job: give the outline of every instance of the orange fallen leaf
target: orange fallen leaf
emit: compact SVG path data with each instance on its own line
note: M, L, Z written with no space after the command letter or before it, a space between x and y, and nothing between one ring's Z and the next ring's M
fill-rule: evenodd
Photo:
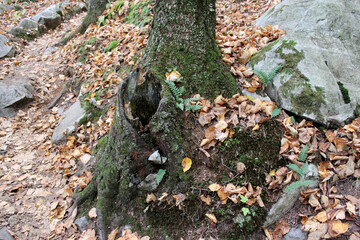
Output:
M329 232L332 237L336 237L341 234L345 233L348 229L349 225L348 223L343 223L339 220L332 220L334 221L330 221L329 226Z
M208 205L212 204L211 203L211 197L210 196L204 197L206 196L202 195L201 194L200 199Z

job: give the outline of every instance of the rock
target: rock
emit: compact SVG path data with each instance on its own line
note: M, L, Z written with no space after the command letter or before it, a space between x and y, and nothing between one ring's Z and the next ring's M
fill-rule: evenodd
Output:
M51 47L46 48L46 50L45 50L43 55L50 55L55 52L58 48L50 46Z
M86 230L87 220L85 216L84 216L80 218L77 218L74 222L77 226L81 233L82 232L85 230Z
M158 150L156 151L149 156L148 160L154 162L156 164L164 164L167 160L167 158L165 157L161 157L161 156Z
M55 28L59 25L60 25L62 20L61 16L61 12L64 10L59 6L61 5L52 5L49 7L31 18L41 24L45 25L47 28L51 29Z
M60 143L60 142L65 140L67 135L71 133L75 130L75 125L86 115L85 111L81 106L80 101L78 100L64 112L65 117L60 121L59 125L55 128L53 133L52 140L50 140L54 143Z
M4 227L0 230L0 240L14 240L14 238L10 234L7 229L8 228Z
M11 10L15 8L11 5L4 4L0 4L0 14L1 14L6 11L10 11Z
M5 36L0 34L0 58L9 57L14 57L15 53L15 47L9 45L9 41Z
M31 34L27 31L19 27L13 27L15 28L11 28L8 32L10 34L16 37L20 38L25 37Z
M80 2L78 6L80 9L85 11L86 9L87 11L87 7L85 3L81 2Z
M16 110L21 107L33 100L33 95L35 91L34 90L31 84L26 81L14 79L13 78L11 83L4 82L0 82L0 117L5 116L12 116L16 114Z
M281 198L274 204L268 213L266 220L264 224L264 227L268 227L270 225L274 223L294 206L295 203L298 199L300 195L300 191L309 187L314 188L318 186L318 171L317 167L313 164L309 164L306 172L303 177L301 177L300 181L310 180L313 182L305 186L299 186L295 187L291 190L289 192L285 192Z
M147 191L149 192L153 191L157 188L159 184L158 184L156 179L157 175L158 174L149 174L145 179L145 180L141 182L138 186L139 189L143 191Z
M301 228L291 228L289 232L285 235L284 236L282 239L283 240L306 240L307 238L307 233L301 230Z
M360 91L359 87L360 63L359 51L360 39L360 30L357 26L360 19L360 2L343 0L285 0L269 10L257 20L257 25L278 25L287 32L286 36L270 44L252 57L249 64L254 69L261 70L268 73L278 65L282 65L282 67L268 86L266 91L270 98L283 108L287 110L320 123L328 125L339 125L354 117L354 112L359 111Z
M39 24L35 21L31 19L27 18L25 18L21 20L18 26L19 27L26 30L38 30L39 26Z

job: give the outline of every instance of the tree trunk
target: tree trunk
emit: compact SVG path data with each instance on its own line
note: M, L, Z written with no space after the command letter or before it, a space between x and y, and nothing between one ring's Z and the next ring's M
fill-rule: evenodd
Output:
M183 221L174 216L170 216L174 223L158 217L152 218L143 213L145 192L151 189L143 187L145 183L153 184L159 192L183 192L187 189L186 176L182 171L181 162L184 157L191 157L195 159L199 151L195 151L199 141L192 133L194 127L198 126L192 114L185 118L185 114L176 107L174 98L164 82L165 74L169 69L176 68L183 76L182 84L186 90L184 97L199 93L205 97L213 97L219 94L232 95L236 90L235 80L222 60L222 57L215 40L215 0L156 0L154 8L154 16L149 41L142 62L142 67L146 70L136 69L131 76L124 80L119 87L115 119L105 145L101 148L91 184L77 196L77 203L81 204L86 201L97 198L96 203L99 218L98 223L102 238L105 239L110 230L125 224L131 224L134 228L138 227L144 229L144 226L153 225L158 221L162 224L169 224L167 228L177 228L176 221ZM156 150L160 150L161 154L168 159L165 165L156 165L148 161L149 155ZM159 169L166 169L166 174L159 186L153 181ZM173 214L183 214L176 209L172 208ZM197 209L191 209L191 216L196 213Z
M106 8L106 4L108 3L108 0L89 0L87 13L78 29L77 29L63 39L54 45L59 46L64 45L70 40L77 34L79 33L83 35L91 23L96 23L98 18Z
M187 95L198 93L202 96L207 97L214 97L223 91L225 95L230 95L236 91L236 85L233 77L222 60L222 56L215 40L216 15L215 8L215 0L156 0L154 8L154 17L151 28L150 36L143 61L143 65L159 77L163 78L166 71L170 69L177 68L184 78L184 84Z

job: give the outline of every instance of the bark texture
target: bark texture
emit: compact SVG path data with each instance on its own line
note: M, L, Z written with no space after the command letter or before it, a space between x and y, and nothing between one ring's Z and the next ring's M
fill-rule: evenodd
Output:
M91 23L96 23L98 18L106 8L106 4L108 3L108 0L89 0L87 13L78 29L77 29L63 39L54 45L59 46L64 45L70 40L77 34L79 33L83 35Z
M198 142L191 133L192 129L197 123L191 118L185 119L185 114L176 108L174 99L169 90L164 84L165 73L175 66L184 78L182 84L186 90L185 96L198 93L206 97L214 97L223 91L223 95L232 95L236 90L236 85L233 77L222 60L221 54L215 40L215 0L156 0L150 37L142 63L145 71L138 69L120 84L116 108L116 118L109 133L106 146L100 151L92 183L78 197L79 205L90 197L97 198L96 203L99 219L98 223L102 237L105 239L110 230L125 224L130 224L135 228L134 218L143 229L145 226L158 227L153 225L161 219L159 224L167 225L166 229L176 226L177 217L170 215L166 218L152 217L150 213L143 214L145 193L140 191L138 187L148 174L156 174L159 168L166 169L166 175L157 190L163 192L179 191L186 189L186 175L182 172L181 163L182 158L193 156ZM147 160L149 155L155 150L160 150L163 156L168 158L166 165L159 167L154 165ZM197 211L189 210L190 214L184 214L180 218L185 220ZM194 121L188 124L189 128L184 127L188 121ZM181 233L179 229L173 232ZM194 203L190 206L195 208Z
M188 95L198 93L205 97L213 97L219 94L223 91L225 95L230 95L236 91L236 87L235 80L222 60L222 56L215 40L216 15L215 8L215 0L155 0L154 15L150 36L143 61L144 66L160 77L163 77L165 72L172 68L177 68L184 78L184 85Z

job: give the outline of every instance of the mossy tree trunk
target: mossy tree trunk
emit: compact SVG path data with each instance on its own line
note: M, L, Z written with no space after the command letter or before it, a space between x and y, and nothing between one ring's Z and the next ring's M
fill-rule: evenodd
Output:
M213 97L223 91L226 95L230 95L236 88L235 82L233 77L224 63L215 39L216 16L215 5L216 0L156 0L154 8L154 18L152 23L150 36L143 61L144 65L154 73L162 77L166 71L173 68L177 68L184 78L187 94L198 93L205 97Z
M119 88L116 106L116 116L108 137L107 145L100 150L92 182L77 198L78 205L90 198L95 199L99 218L98 222L102 238L106 237L110 230L132 221L132 226L136 225L131 219L137 219L141 226L146 224L143 204L145 193L139 187L141 182L150 174L156 174L160 168L166 169L166 175L157 190L162 192L183 189L187 188L181 180L182 176L181 160L185 157L192 157L199 142L191 133L192 129L184 126L193 115L185 118L185 114L176 107L174 99L166 84L164 84L165 74L169 68L176 68L183 75L183 81L179 84L186 89L185 97L199 93L203 96L210 98L219 94L230 95L237 91L235 81L223 61L215 39L215 0L156 0L154 7L154 16L149 40L145 54L142 60L142 68L138 68L126 79L122 82ZM160 150L162 155L168 158L166 164L161 166L150 163L147 158L155 150ZM192 118L187 126L193 126L196 121Z
M106 4L108 3L108 0L89 0L88 3L88 10L86 15L82 21L81 25L74 31L56 44L57 45L64 45L76 35L77 34L79 33L83 35L91 23L96 23L98 18L106 8Z

